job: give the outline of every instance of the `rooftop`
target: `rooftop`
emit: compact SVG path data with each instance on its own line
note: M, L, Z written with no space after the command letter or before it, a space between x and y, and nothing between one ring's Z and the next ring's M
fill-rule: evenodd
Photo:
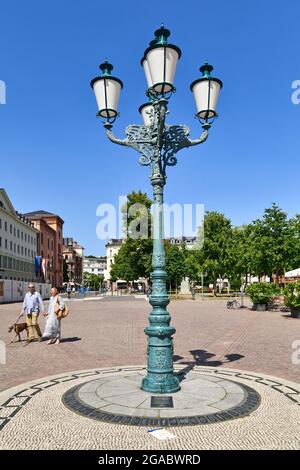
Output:
M28 218L34 218L51 217L56 217L62 220L62 222L64 222L62 218L58 215L47 211L42 210L38 210L36 211L25 213L23 215Z

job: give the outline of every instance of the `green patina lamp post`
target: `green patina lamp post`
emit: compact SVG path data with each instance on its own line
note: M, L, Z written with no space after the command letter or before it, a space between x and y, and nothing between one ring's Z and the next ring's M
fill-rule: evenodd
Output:
M152 290L149 300L152 308L149 318L149 326L144 329L148 337L147 360L147 374L142 382L141 389L154 393L171 393L180 390L179 378L174 374L173 363L173 336L176 330L170 324L171 318L166 308L170 301L166 288L166 280L163 217L163 194L166 181L166 168L177 164L176 153L183 148L201 144L207 139L210 126L216 116L216 107L222 82L211 75L213 67L206 63L199 69L203 75L190 85L196 102L197 116L202 125L203 131L200 137L194 141L189 138L189 129L184 125L166 125L165 120L168 109L168 100L175 90L174 81L176 66L182 51L176 46L167 42L170 32L162 25L155 33L155 38L145 52L141 62L145 73L148 86L146 94L149 101L138 108L145 125L131 125L126 128L126 139L117 139L112 132L112 125L118 115L117 109L120 92L123 86L122 81L111 75L113 66L106 61L100 65L102 75L92 80L91 85L94 90L99 110L98 116L103 118L107 136L114 143L135 149L140 153L139 164L150 167L150 180L153 187L154 205L153 225Z

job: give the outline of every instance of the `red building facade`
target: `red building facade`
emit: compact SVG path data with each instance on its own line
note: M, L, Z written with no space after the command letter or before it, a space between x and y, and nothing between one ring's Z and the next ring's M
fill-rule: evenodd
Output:
M43 277L42 281L51 283L59 288L63 286L63 257L62 253L63 239L63 227L64 221L57 215L42 210L28 213L25 216L34 223L34 227L38 230L38 239L37 254L41 257L42 267L41 276Z

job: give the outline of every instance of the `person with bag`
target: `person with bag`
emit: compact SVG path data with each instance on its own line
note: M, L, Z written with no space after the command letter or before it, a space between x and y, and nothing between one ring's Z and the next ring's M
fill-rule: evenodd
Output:
M28 287L28 291L25 296L20 317L26 314L26 320L28 331L28 337L27 341L30 342L34 341L35 333L36 333L38 337L38 341L42 341L42 334L38 322L38 317L40 313L44 312L43 300L39 292L36 291L34 283L29 283Z
M49 303L48 311L46 323L43 338L49 338L48 344L60 344L61 340L61 319L65 317L69 312L68 308L62 298L58 294L58 289L54 285L51 289L51 295Z

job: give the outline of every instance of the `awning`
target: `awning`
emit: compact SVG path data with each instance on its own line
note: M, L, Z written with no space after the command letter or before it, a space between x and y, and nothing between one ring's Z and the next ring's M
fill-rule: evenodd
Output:
M300 277L300 268L296 268L298 269L295 269L291 271L285 273L285 277L290 277L288 278L296 277L294 278L299 277Z

